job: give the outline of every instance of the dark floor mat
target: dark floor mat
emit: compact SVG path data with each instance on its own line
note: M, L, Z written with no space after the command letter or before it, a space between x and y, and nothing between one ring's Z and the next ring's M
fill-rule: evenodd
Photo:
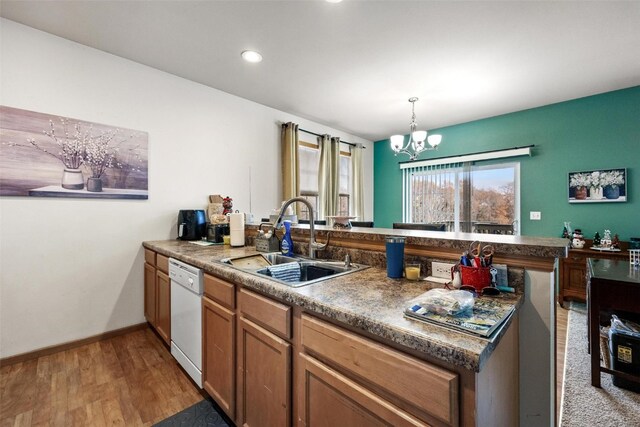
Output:
M154 425L153 427L173 427L178 426L201 427L231 427L217 410L213 402L207 399L205 399L182 411Z

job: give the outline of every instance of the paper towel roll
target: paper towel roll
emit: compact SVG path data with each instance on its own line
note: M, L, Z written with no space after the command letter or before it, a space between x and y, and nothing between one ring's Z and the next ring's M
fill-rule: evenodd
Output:
M230 230L232 230L236 229L236 230L240 229L244 230L245 223L244 222L244 214L242 213L232 213L230 214L229 215L229 220Z
M229 215L230 233L230 246L244 246L245 244L244 213L233 213Z

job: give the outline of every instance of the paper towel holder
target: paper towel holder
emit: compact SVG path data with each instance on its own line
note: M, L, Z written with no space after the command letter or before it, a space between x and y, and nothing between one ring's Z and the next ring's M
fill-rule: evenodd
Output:
M234 213L229 213L230 242L230 246L237 247L245 246L245 224L244 222L245 218L243 213L237 211Z

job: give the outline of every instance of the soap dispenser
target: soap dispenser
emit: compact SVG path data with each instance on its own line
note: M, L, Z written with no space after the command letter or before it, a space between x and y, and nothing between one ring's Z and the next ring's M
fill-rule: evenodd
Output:
M293 243L291 237L291 221L287 220L283 222L285 230L285 233L282 240L281 247L281 251L283 255L289 256L293 256Z

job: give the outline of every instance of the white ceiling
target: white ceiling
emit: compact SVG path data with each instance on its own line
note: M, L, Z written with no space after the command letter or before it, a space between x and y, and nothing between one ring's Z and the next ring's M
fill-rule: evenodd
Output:
M419 128L434 128L553 103L640 84L640 2L590 1L586 2L380 1L345 0L337 4L313 1L2 1L0 16L180 76L277 109L301 116L375 141L396 133L407 133L410 114L409 96L419 96L416 111ZM256 49L265 57L261 64L248 64L240 59L241 50Z

